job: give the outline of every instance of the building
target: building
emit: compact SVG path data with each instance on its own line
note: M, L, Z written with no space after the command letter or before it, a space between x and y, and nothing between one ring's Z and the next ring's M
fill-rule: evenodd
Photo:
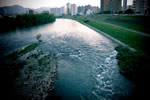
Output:
M144 0L136 0L136 13L143 14L144 12Z
M122 4L121 0L109 0L108 3L108 12L109 10L112 14L117 13L120 11L121 11L121 2Z
M133 9L136 14L150 14L150 1L148 0L133 0Z
M62 12L61 8L50 8L50 13L53 14L55 15L53 16L62 16Z
M72 17L73 15L77 15L77 5L75 4L71 4L71 13Z
M78 6L78 14L81 15L85 15L85 6Z
M99 7L95 6L88 5L84 6L79 6L78 9L78 14L81 15L87 15L92 14L99 13L100 9L99 11Z
M101 6L100 10L101 8L101 13L105 13L103 12L108 11L108 1L110 0L101 0Z
M92 14L99 13L99 7L95 6L92 6L91 8Z
M55 15L56 16L61 16L66 15L66 10L64 6L60 8L50 8L50 13Z
M48 10L44 10L44 11L41 12L43 13L49 13L49 11Z
M136 0L133 0L133 7L132 8L135 13L136 11Z
M71 15L71 4L69 3L66 4L67 10L67 14L70 15Z
M90 11L92 6L90 5L85 5L85 13L86 15L88 10L88 15Z
M34 10L33 9L29 9L29 14L34 14Z
M124 0L123 3L123 10L124 12L127 8L127 0Z
M66 15L66 10L64 5L62 8L61 6L62 14L62 15Z
M149 0L145 0L144 3L144 14L148 14L146 15L150 14L150 1Z
M85 14L90 8L91 10L91 5L85 5Z
M122 0L101 0L101 13L105 13L106 11L110 11L112 13L119 13L117 12L121 11L121 6ZM127 1L126 0L126 2L127 2ZM127 4L126 3L126 5L127 5ZM126 6L125 5L125 7L126 7Z
M129 5L128 4L127 9L132 9L133 11L133 5Z

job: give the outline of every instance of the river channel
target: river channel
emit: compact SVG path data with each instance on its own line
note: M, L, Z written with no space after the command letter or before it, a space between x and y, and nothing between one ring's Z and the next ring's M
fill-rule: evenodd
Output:
M120 74L119 69L116 58L117 53L114 48L118 45L115 43L99 33L98 33L84 25L83 25L76 21L68 19L57 19L54 23L33 27L21 29L3 34L0 34L0 56L3 57L16 50L17 49L36 41L36 35L41 33L42 45L39 46L39 48L46 52L51 51L55 52L58 59L58 67L57 72L58 74L57 79L54 84L55 90L55 96L59 96L63 100L117 100L122 99L130 95L134 87L134 86L130 81Z

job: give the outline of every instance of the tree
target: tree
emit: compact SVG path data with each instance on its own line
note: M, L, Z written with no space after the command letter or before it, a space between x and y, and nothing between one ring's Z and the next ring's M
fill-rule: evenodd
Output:
M10 30L15 30L17 28L21 28L28 27L36 25L44 24L52 22L56 21L55 20L55 16L52 14L46 13L42 13L40 14L31 14L17 15L16 18L8 17L8 16L0 18L0 25L1 29L0 27L0 32L6 32Z
M129 9L125 10L124 14L134 14L133 10L132 9Z
M111 14L111 11L105 11L102 13L107 14Z
M118 14L123 14L123 11L119 11Z

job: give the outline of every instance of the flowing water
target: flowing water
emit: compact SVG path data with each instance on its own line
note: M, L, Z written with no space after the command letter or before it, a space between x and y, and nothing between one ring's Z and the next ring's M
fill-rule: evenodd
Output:
M39 48L46 52L50 51L54 51L56 53L58 60L58 78L55 83L55 96L59 96L62 100L89 100L87 99L94 100L117 100L122 99L129 95L132 91L134 87L132 83L119 73L119 69L117 64L116 55L117 53L114 48L118 45L102 35L85 26L81 24L76 21L68 19L57 19L54 23L23 29L18 30L4 34L0 34L0 53L1 57L6 55L19 48L36 41L36 35L41 33L42 37L42 45L39 46Z

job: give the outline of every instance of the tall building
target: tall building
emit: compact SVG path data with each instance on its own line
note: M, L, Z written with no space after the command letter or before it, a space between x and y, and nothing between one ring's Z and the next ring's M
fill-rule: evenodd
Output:
M119 13L117 12L121 11L121 4L122 0L101 0L101 13L104 13L106 11L110 11L112 13ZM127 2L127 1L126 0L126 2ZM126 5L127 5L127 4L126 3ZM126 7L126 6L125 5L125 7Z
M136 0L133 0L133 7L132 8L135 13L136 11Z
M110 0L101 0L101 6L100 10L101 8L101 13L106 12L104 11L108 11L108 1Z
M117 12L121 11L121 5L122 1L121 3L122 0L109 0L108 3L108 11L111 11L111 13L119 13Z
M136 0L136 13L144 13L144 0Z
M69 3L66 4L67 8L67 14L70 15L71 15L71 4Z
M150 14L150 1L149 0L145 0L144 3L144 14Z
M78 6L78 14L81 15L85 15L85 6Z
M75 4L71 4L71 13L72 17L73 15L77 15L77 5Z
M101 6L100 10L101 8L101 13L105 12L104 11L104 0L100 0L100 8Z
M127 8L127 0L124 0L123 3L123 10L124 12Z
M87 10L90 10L92 6L90 5L85 5L85 14L88 12L86 11L90 12Z
M65 15L66 15L66 10L64 5L62 8L61 6L62 14Z
M148 0L133 0L133 9L135 13L142 14L149 14L150 12L150 1Z
M62 16L62 12L61 8L50 8L50 13L54 14L56 16Z

